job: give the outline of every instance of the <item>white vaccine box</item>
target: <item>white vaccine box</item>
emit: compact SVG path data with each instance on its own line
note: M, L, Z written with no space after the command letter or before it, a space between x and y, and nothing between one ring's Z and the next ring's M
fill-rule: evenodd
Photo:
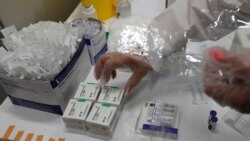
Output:
M89 101L81 99L71 99L68 104L66 109L63 115L63 120L67 128L68 127L69 127L77 129L87 130L86 121L88 115L92 107L92 101Z
M118 109L119 111L122 107L124 102L124 89L123 89L116 87L108 86L104 86L104 88L103 86L99 97L98 100L99 103L103 103L110 104L119 108Z
M239 54L245 53L249 53L250 51L250 28L239 28L235 33L235 34L231 48L231 51L235 53L241 53Z
M101 87L96 85L95 83L89 83L81 82L75 95L74 98L79 99L84 99L94 101L96 101L101 91Z
M111 105L107 104L95 103L88 117L87 118L87 126L90 132L95 134L104 135L106 136L107 135L109 136L113 134L116 124L118 119L117 108Z

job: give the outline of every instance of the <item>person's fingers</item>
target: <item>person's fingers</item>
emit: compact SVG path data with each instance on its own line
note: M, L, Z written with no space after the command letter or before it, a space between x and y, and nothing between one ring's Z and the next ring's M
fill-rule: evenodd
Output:
M143 78L151 69L147 64L141 64L141 67L135 70L134 72L129 79L127 83L125 88L126 94L126 95L130 95L133 88L139 84L139 83Z
M218 103L222 105L226 104L225 103L225 95L227 92L225 88L228 86L222 83L212 82L208 82L210 83L205 83L204 88L205 93L210 97L212 98Z
M236 110L244 114L250 114L250 106L249 105L244 107L239 108L235 108Z
M138 84L146 74L144 73L146 72L135 71L131 76L127 83L125 88L126 94L126 95L130 95L131 94L131 90L136 86L138 85Z
M130 62L125 61L123 58L123 57L118 58L114 57L112 57L106 60L102 70L100 80L101 78L101 83L103 84L107 84L109 81L113 72L114 71L118 68L120 68L125 65L125 66L128 65L126 66L130 65L128 63Z
M106 54L102 55L95 66L95 76L96 80L99 80L101 76L102 72L102 70L106 61L106 60L110 58L110 55L109 54Z
M229 106L241 112L246 113L250 113L250 94L249 96L250 91L247 85L232 85L214 82L215 83L206 83L204 86L205 93L212 98L218 103L224 106L225 105Z
M213 66L208 64L205 64L204 71L203 81L206 82L223 82L227 83L229 82L228 77L227 75L223 74L222 73L222 72Z
M249 108L250 104L250 97L249 95L250 91L247 85L245 84L240 84L242 85L237 85L231 86L230 91L231 92L227 94L226 97L227 100L229 105L230 106L240 111L245 113L246 112L250 112L248 108Z
M226 51L219 49L213 49L209 52L211 57L216 61L215 63L217 68L222 70L223 71L230 73L238 77L245 77L250 78L250 58L249 58L246 56L242 55L238 55L232 54Z
M112 79L115 79L117 74L115 69L114 71L113 69L112 74Z

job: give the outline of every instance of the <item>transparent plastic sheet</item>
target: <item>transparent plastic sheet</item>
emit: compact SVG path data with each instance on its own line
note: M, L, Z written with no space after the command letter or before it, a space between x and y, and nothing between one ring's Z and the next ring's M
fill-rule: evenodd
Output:
M210 54L211 49L219 50L225 54L230 58L235 58L240 57L241 62L240 65L249 70L248 51L244 50L243 53L235 53L230 49L236 47L233 44L234 34L237 29L249 26L250 14L249 8L250 4L250 0L237 0L233 1L221 0L190 0L188 1L178 0L161 14L152 20L146 28L139 26L135 22L132 26L124 21L120 21L123 28L116 29L111 27L109 42L110 54L106 55L102 61L103 68L99 67L98 63L96 69L97 78L107 83L112 76L114 78L116 74L115 69L120 68L129 67L133 72L125 87L130 91L130 85L136 85L149 73L157 73L162 75L166 75L172 78L171 85L165 84L158 90L161 94L160 89L175 87L179 87L183 93L198 93L200 99L194 100L194 103L200 104L207 103L207 99L202 97L207 95L211 97L220 104L230 106L242 112L246 112L249 107L249 87L249 76L243 74L247 71L238 65L232 70L227 69L228 66L222 64L213 58L214 56ZM238 93L241 97L233 97L236 99L241 99L243 103L238 107L231 104L225 98L214 94L219 92L223 96L229 93ZM134 129L132 126L127 132L128 138L133 137L140 139L146 139L150 140L151 135L143 134L138 135L133 133ZM139 31L144 31L139 33L147 34L147 37L141 39L134 36L125 36L128 35L137 35ZM210 82L216 89L209 94L207 86ZM127 121L127 125L123 123L124 127L131 127L130 121ZM155 93L152 92L153 96L146 100L154 100ZM236 72L241 72L239 76L234 76ZM147 81L155 81L156 78L151 78ZM214 71L207 69L208 64ZM138 43L143 43L140 48L138 48ZM138 113L141 110L137 109L134 113ZM109 64L105 67L105 61ZM133 41L133 44L127 44ZM239 85L233 85L237 82ZM122 34L126 31L126 35ZM225 88L224 82L227 84ZM219 47L224 49L216 48Z
M117 52L134 54L144 56L146 56L148 52L147 40L148 28L147 28L149 24L150 20L141 17L131 16L132 17L122 18L116 21L111 25L110 30L110 35L108 41L108 47L110 52Z

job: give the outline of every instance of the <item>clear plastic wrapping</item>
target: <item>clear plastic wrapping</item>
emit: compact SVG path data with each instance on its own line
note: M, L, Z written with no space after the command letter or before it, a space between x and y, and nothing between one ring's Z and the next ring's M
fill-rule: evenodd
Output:
M17 32L13 33L6 37L2 39L3 43L8 50L9 51L0 56L0 73L6 75L20 79L33 80L49 80L55 75L61 71L64 66L68 63L72 56L75 52L78 44L79 39L81 40L83 36L84 31L79 28L74 28L70 26L72 25L53 22L40 22L33 25L28 26Z
M107 83L111 78L115 78L117 68L130 68L133 72L126 85L125 90L129 92L138 85L147 74L154 72L169 76L174 78L173 85L178 86L185 82L189 89L183 93L193 92L195 96L200 96L192 101L196 104L208 104L206 95L210 97L223 106L229 106L241 112L246 113L250 113L250 99L249 95L250 91L250 69L249 58L250 32L248 32L250 17L250 0L236 0L232 1L222 0L178 0L162 13L148 23L141 24L139 18L131 23L129 18L121 19L111 26L110 37L108 42L111 53L104 55L100 62L96 67L96 78L103 80ZM169 88L171 85L164 84L160 89ZM154 83L156 78L151 78L147 81ZM245 32L242 36L238 32Z
M119 19L112 24L110 28L110 35L108 41L108 47L110 52L117 52L133 54L145 56L148 54L147 38L148 30L149 19L147 19L140 17L130 16L132 17L128 17Z
M248 0L237 0L233 1L219 0L195 0L185 1L177 0L176 2L155 18L148 23L138 19L136 21L132 18L118 20L111 28L109 43L110 50L118 52L133 54L144 56L152 69L153 70L159 73L168 73L172 75L184 75L190 77L191 87L200 82L199 90L208 92L206 88L202 88L208 81L209 77L202 80L202 78L207 72L206 68L210 63L219 73L219 77L223 80L230 75L235 75L235 72L241 72L243 68L236 68L239 67L245 67L245 71L247 71L249 57L247 55L248 50L249 32L245 32L244 35L234 34L234 31L242 29L241 32L246 31L249 25L248 21L250 20L250 12L247 7L249 7L250 3ZM213 59L208 55L211 47L222 47L229 58L238 58L240 65L236 66L233 70L226 69L220 65L226 65ZM237 76L248 84L248 80L245 79L249 73L240 73L244 76ZM246 38L244 41L236 38ZM230 85L233 80L230 78ZM122 66L128 66L126 63ZM244 90L248 92L245 88Z

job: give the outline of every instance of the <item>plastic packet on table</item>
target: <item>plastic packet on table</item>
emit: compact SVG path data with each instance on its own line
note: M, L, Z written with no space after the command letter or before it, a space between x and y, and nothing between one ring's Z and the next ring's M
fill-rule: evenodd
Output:
M137 133L146 135L151 136L155 136L161 138L177 139L178 137L178 132L179 116L178 109L177 105L161 101L146 101L142 106L140 114L137 121L136 130Z

